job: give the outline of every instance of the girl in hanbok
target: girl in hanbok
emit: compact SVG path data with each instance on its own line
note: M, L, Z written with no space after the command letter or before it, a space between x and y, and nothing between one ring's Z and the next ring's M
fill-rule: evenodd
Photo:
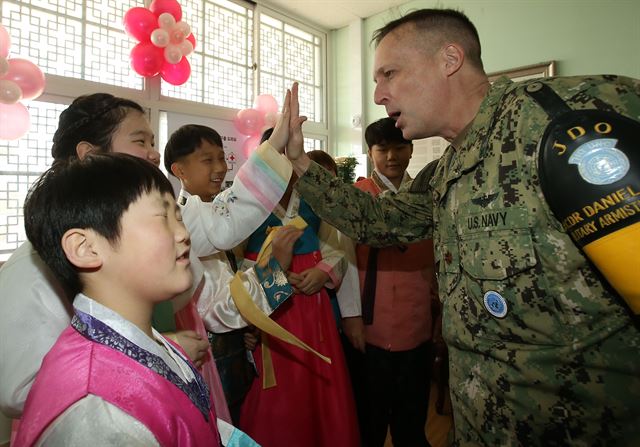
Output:
M287 277L297 293L270 315L272 319L332 361L328 364L310 352L299 349L262 333L262 345L256 349L255 356L258 371L261 375L274 373L275 385L265 388L263 377L253 383L241 409L240 428L264 447L289 446L359 446L358 426L350 383L330 301L324 286L334 288L339 285L344 269L342 253L336 250L335 229L322 222L292 188L294 177L279 204L261 226L251 235L246 244L245 259L250 261L255 259L271 227L286 225L298 215L309 225L294 246L294 255ZM272 367L263 368L263 359L270 357ZM268 130L262 139L269 137Z

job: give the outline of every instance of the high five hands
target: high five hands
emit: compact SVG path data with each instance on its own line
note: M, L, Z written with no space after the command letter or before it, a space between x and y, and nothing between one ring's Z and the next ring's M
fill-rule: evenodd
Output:
M302 124L307 120L307 116L299 116L298 82L294 82L291 89L286 92L281 115L278 120L271 136L268 141L278 152L286 154L298 174L304 173L308 167L310 160L306 155L304 149L304 137L302 131Z

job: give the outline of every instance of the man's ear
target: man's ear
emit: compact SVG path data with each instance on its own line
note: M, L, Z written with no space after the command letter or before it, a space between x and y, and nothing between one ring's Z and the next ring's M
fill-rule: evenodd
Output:
M445 60L445 73L449 76L454 74L462 67L464 60L465 56L463 48L459 45L455 43L451 43L446 45L443 49L443 53Z
M76 146L76 153L79 159L81 159L81 160L85 158L87 154L95 150L95 148L91 143L84 141L80 141Z
M183 180L184 176L184 172L182 164L178 162L175 162L170 165L171 172L174 176L181 180Z
M93 269L101 267L103 260L97 242L97 237L96 233L90 230L76 228L72 228L64 233L62 237L61 244L66 256L70 263L79 268L89 269Z

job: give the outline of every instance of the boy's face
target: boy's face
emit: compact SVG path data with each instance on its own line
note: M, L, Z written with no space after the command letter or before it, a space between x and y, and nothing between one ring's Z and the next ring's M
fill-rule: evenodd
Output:
M220 192L227 170L227 165L223 148L203 140L200 145L195 151L178 161L178 175L186 191L193 195L199 196L202 201L210 202L215 195Z
M412 153L412 145L408 144L400 144L394 143L392 144L375 144L369 149L369 154L376 170L393 182L395 180L401 180L408 166Z
M190 287L193 279L189 259L190 240L188 232L183 224L179 209L172 195L155 190L144 194L126 210L121 219L120 239L117 243L106 248L102 268L108 278L113 278L114 287L119 293L130 295L132 299L156 302L167 300L184 291Z

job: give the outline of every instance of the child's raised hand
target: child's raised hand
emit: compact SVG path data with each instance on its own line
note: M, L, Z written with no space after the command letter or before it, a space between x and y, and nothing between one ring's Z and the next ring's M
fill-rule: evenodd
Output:
M293 254L293 247L296 241L300 238L303 233L303 231L291 225L287 225L277 229L277 231L274 235L272 242L272 255L278 262L283 270L287 271L290 266Z
M278 152L283 153L288 141L291 115L291 91L288 89L286 93L281 114L268 141Z
M327 273L317 268L313 267L304 271L300 273L302 279L296 286L298 290L306 295L312 295L318 292L325 284L330 278Z
M277 122L273 132L269 139L269 143L279 152L283 154L286 146L287 150L287 156L293 160L304 154L304 146L303 148L304 138L302 132L302 125L307 119L307 117L299 115L299 108L298 91L299 87L296 81L290 90L287 90L284 101L282 112Z
M298 94L299 86L297 82L292 85L290 103L291 114L290 118L289 139L286 149L286 153L288 158L293 161L297 159L305 153L304 148L304 137L302 131L302 125L308 118L304 116L299 116L299 98Z

